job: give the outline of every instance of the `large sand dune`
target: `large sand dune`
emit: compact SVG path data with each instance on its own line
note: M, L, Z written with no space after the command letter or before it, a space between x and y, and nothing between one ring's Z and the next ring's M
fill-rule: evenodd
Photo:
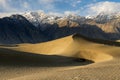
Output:
M120 76L119 65L120 67L120 51L119 42L91 39L76 34L76 35L63 38L48 42L37 44L28 44L8 45L1 45L0 48L0 80L9 80L7 79L14 80L119 80Z

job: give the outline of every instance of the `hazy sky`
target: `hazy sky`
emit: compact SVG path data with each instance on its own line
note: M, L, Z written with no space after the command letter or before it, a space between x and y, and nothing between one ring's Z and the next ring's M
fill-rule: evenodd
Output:
M87 15L95 15L100 13L101 12L109 13L120 12L120 0L0 0L0 13L5 13L20 12L33 11L37 11L42 10L47 13L58 14L58 15L61 14L77 14L86 16Z

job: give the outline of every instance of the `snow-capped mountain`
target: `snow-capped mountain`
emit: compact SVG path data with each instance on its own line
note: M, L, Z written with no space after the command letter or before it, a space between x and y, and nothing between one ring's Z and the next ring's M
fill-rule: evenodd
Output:
M64 20L62 21L66 20L74 22L79 22L77 23L84 22L85 21L85 17L82 17L77 15L73 15L61 16L60 18L60 16L45 14L46 13L39 11L41 12L29 12L22 15L27 18L32 24L33 22L33 25L37 27L41 26L45 26L45 24L50 24L59 23L59 21Z
M118 34L119 32L120 34L119 24L120 26L120 13L110 13L112 14L100 13L99 15L95 16L89 16L83 17L78 15L74 15L70 14L72 15L62 16L60 17L52 15L46 14L43 12L31 12L23 15L32 23L37 27L40 27L42 31L48 30L50 26L51 25L57 24L58 27L82 27L87 25L87 27L88 29L84 30L88 32L89 32L89 27L88 26L96 26L96 27L101 29L103 32L113 34L113 33L117 33L117 37L116 35L116 34L109 39L112 39L120 37ZM86 35L92 36L92 34L91 35L89 34ZM84 33L82 34L87 34L83 31ZM92 33L93 30L90 31ZM49 23L50 25L48 25ZM98 35L97 33L96 35Z
M112 20L120 17L120 13L119 12L117 13L113 13L107 14L103 12L103 13L98 14L94 19L97 23L106 23Z
M103 24L108 22L112 20L120 17L120 13L110 13L112 14L101 13L96 16L88 16L84 17L77 15L72 14L65 16L65 15L60 17L55 15L50 15L40 11L38 12L29 12L22 15L27 18L32 24L33 22L33 25L37 27L41 26L45 27L46 24L49 24L60 23L58 22L62 20L63 21L67 20L71 22L77 22L79 24L85 23L86 21L90 19L91 20L93 20L97 23Z
M9 43L7 44L14 43L26 43L31 42L29 43L41 42L45 41L52 40L63 37L68 36L73 34L78 33L91 38L95 38L109 40L119 40L120 38L120 18L119 13L115 14L102 14L102 13L95 17L82 17L78 15L72 15L62 16L58 16L46 14L43 12L30 12L20 15L16 14L9 17L0 18L0 43Z
M9 17L0 18L0 44L9 44L24 43L34 43L48 40L48 38L46 38L46 34L45 36L42 31L35 28L35 26L31 23L24 17L21 15L15 14L17 15L13 15Z
M37 27L37 26L47 23L51 23L57 19L58 18L60 18L56 16L52 16L51 14L51 16L46 14L45 13L40 11L41 12L29 12L22 15L25 17Z
M52 15L48 15L41 11L37 12L29 12L22 15L27 19L36 27L41 28L42 32L43 31L47 28L48 24L52 24L51 25L55 23L57 23L55 22L59 19L63 19L60 17L59 17Z

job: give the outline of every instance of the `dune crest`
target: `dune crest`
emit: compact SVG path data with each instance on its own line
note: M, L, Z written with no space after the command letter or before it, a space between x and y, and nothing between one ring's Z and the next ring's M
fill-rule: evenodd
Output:
M102 80L107 80L108 77L105 76L111 75L109 76L109 80L119 79L120 77L118 76L120 73L118 66L120 66L120 47L118 42L110 41L95 39L88 38L84 36L78 34L74 34L74 35L55 40L43 43L31 44L26 44L6 45L1 45L0 48L1 67L0 68L1 69L0 73L2 76L0 79L5 80L9 79L14 80L18 80L22 79L27 80L29 79L34 80L36 76L36 80L48 80L48 79L52 80L56 79L57 80L67 80L70 76L70 79L68 80L76 80L76 77L78 77L78 79L82 79L89 80L89 79L96 80L99 78ZM65 75L69 75L64 77L61 77ZM5 74L1 74L3 73L5 73ZM32 68L32 72L31 70ZM87 78L86 76L87 74Z
M66 37L64 38L59 39L48 42L37 44L21 44L16 47L13 48L13 46L11 49L19 51L28 52L37 54L50 55L55 55L69 57L80 58L93 61L94 62L99 62L111 60L114 57L108 53L108 52L103 51L108 47L108 45L104 45L104 43L102 44L101 42L101 44L94 41L94 39L89 40L89 38L88 38L78 34L74 34L76 35ZM102 48L100 49L99 47L103 47L103 50Z
M102 48L100 52L100 50L97 50L97 47L101 46L108 47L106 45L102 44L95 43L93 39L93 42L89 41L89 38L88 41L86 37L85 39L84 37L79 35L78 37L78 34L74 34L76 35L73 35L73 42L68 46L70 47L68 47L63 51L62 55L67 56L71 56L69 57L73 56L71 57L81 58L93 61L94 62L100 62L107 61L113 59L112 55L108 54L110 53L104 53L106 52L102 51Z

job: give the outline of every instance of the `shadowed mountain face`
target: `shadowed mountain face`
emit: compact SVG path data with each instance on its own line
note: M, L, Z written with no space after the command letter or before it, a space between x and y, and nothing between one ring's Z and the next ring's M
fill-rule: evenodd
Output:
M99 23L94 21L94 19L89 20L89 19L82 18L75 20L75 19L73 20L68 18L67 20L66 18L64 19L56 20L56 23L45 23L41 25L38 25L37 27L31 22L21 15L11 15L13 16L1 18L0 21L0 44L8 44L25 43L34 43L43 42L60 38L71 35L77 33L78 33L91 38L95 38L107 40L116 40L120 39L120 37L119 32L120 34L120 27L119 29L120 24L120 20L118 19L116 19L110 20L105 23Z
M29 12L31 13L27 13L23 15L25 17L36 27L43 31L44 32L49 36L52 36L52 39L54 39L62 37L76 33L79 33L88 37L97 38L108 40L115 40L120 39L120 34L119 36L120 30L120 15L118 14L109 14L101 13L95 17L96 16L89 18L76 15L70 15L61 17L49 15L42 12Z
M6 43L4 44L9 44L14 43L12 44L19 43L33 43L37 42L46 41L47 39L43 33L42 32L42 31L36 29L27 19L20 15L13 15L9 17L5 17L1 19L0 20L0 43L2 44Z

